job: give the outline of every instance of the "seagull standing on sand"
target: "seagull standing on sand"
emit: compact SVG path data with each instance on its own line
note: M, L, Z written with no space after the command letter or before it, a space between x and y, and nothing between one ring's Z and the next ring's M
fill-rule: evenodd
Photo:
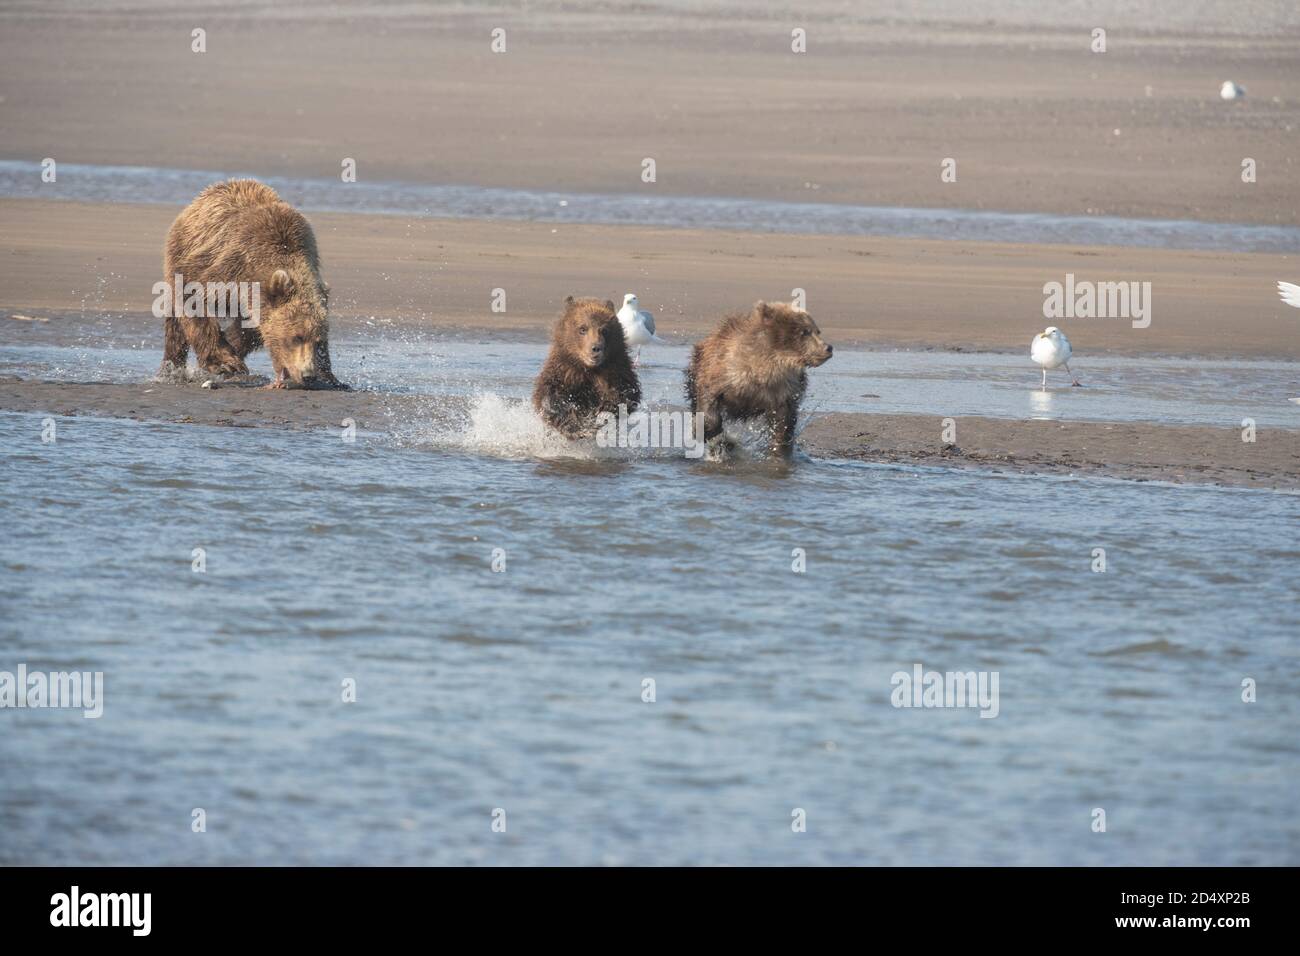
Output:
M1240 86L1231 80L1223 81L1220 91L1221 98L1226 101L1231 101L1244 98L1246 94L1245 88Z
M639 310L637 296L633 293L626 293L622 307L617 314L623 329L626 342L629 348L635 346L637 350L634 363L639 363L640 347L649 342L664 343L655 333L655 324L653 315L647 311Z
M1074 386L1082 385L1067 365L1072 353L1071 345L1065 335L1057 327L1048 327L1031 341L1031 359L1042 367L1042 389L1046 391L1047 371L1063 366L1070 375Z

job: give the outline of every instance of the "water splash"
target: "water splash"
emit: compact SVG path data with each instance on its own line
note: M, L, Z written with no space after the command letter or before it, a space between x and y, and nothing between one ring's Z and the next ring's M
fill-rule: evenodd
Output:
M537 415L528 402L509 399L492 392L477 394L470 408L468 421L456 436L457 445L464 450L480 454L509 459L552 458L578 458L583 459L618 458L620 449L598 447L594 440L570 440L547 426Z
M391 438L400 445L426 445L507 460L554 460L611 461L693 459L685 443L654 445L603 445L597 438L569 439L548 426L536 413L527 399L512 398L493 391L480 391L459 402L431 396L413 421L409 404L389 411ZM765 446L762 432L740 427L729 450L744 458L764 456ZM684 409L643 404L639 411L653 415L686 416ZM654 435L656 426L651 426L646 435ZM711 461L717 456L705 455Z

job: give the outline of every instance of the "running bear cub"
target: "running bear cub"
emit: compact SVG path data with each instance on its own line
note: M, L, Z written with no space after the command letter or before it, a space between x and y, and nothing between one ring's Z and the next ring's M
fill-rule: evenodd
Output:
M532 399L534 408L548 425L570 438L591 437L595 432L597 415L601 412L618 413L620 403L630 412L635 410L641 398L639 380L631 366L621 325L617 319L613 301L569 296L565 301L564 313L554 326L550 351L536 382Z
M765 416L770 424L772 452L788 458L792 455L799 406L807 386L806 368L822 365L831 358L833 348L822 339L819 328L808 314L783 303L769 303L759 300L750 312L733 314L724 319L717 330L696 345L686 375L686 389L692 412L703 414L703 439L708 442L722 432L724 416L736 420Z
M209 373L247 375L244 359L251 351L266 346L275 372L273 388L296 386L346 388L332 374L328 343L328 288L321 277L319 257L313 231L305 217L280 199L275 191L254 179L219 182L203 190L170 226L164 249L164 281L170 285L179 274L183 283L222 284L259 283L259 325L246 329L237 315L223 331L217 315L206 313L188 317L179 302L174 302L165 320L165 351L161 374L183 372L191 346L202 369Z

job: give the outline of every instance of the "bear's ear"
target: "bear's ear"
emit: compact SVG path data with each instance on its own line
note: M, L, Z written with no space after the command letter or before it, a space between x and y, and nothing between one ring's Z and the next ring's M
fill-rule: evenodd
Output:
M760 299L754 305L752 314L756 317L764 321L768 321L771 316L771 308L765 301Z
M267 285L267 293L269 300L273 302L282 301L291 295L294 288L294 282L291 276L283 269L277 269L273 274Z
M612 312L616 312L617 308L612 300L607 299L605 302L605 306L608 310Z
M571 306L575 303L575 299L573 295L568 295L564 301L566 306Z

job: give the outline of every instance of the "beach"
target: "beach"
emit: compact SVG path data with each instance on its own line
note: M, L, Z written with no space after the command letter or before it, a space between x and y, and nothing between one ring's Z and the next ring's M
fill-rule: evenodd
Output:
M534 342L538 365L559 303L568 294L594 293L618 300L632 269L642 302L656 313L661 334L679 346L704 336L721 315L747 307L762 289L772 298L802 287L826 335L840 348L971 353L1019 353L1042 324L1043 284L1076 276L1151 282L1151 320L1145 329L1122 317L1073 323L1069 333L1086 375L1088 356L1295 361L1300 353L1291 310L1277 301L1272 276L1286 274L1295 257L1273 254L812 236L606 226L486 222L320 212L312 217L333 295L335 339L377 322L396 341L413 334L467 340ZM867 401L853 414L813 420L804 436L808 452L882 462L959 463L1042 473L1088 473L1175 481L1294 487L1300 479L1300 416L1291 427L1275 428L1242 459L1241 420L1268 410L1288 417L1287 394L1240 399L1239 415L1206 428L1205 440L1189 442L1186 427L1158 421L1130 422L1120 431L1090 422L1063 422L1052 432L988 420L978 450L962 441L962 454L942 450L934 417L877 415ZM82 346L94 343L81 320L100 311L115 314L134 346L161 332L148 312L161 271L158 241L175 213L170 207L1 199L0 282L10 304L0 315L0 342ZM193 388L90 385L59 388L33 381L9 380L0 389L0 409L35 411L76 407L79 414L225 422L227 398ZM320 425L317 403L366 419L354 406L392 404L386 396L268 396L241 389L241 405L267 408L271 418L306 427ZM943 416L979 417L973 407L935 407ZM1021 382L1028 391L1036 383L1036 368L1026 360ZM505 312L492 311L493 289L505 289ZM1248 321L1239 320L1243 302L1255 306ZM353 357L342 352L335 358L345 369Z
M1137 329L1124 317L1077 322L1070 327L1071 340L1081 352L1294 359L1300 356L1292 311L1277 300L1274 275L1287 275L1296 258L1282 255L940 242L488 222L319 213L312 216L333 298L334 322L344 332L359 320L380 316L404 327L472 329L485 334L523 334L543 343L566 295L594 295L619 300L630 285L661 322L663 334L677 341L702 337L725 313L746 308L757 298L788 298L793 287L806 290L809 310L836 343L871 348L953 349L1022 352L1043 325L1044 284L1067 277L1152 282L1153 313L1150 327ZM162 276L161 241L177 209L0 199L0 278L9 312L56 315L98 308L116 313L147 314ZM505 312L491 311L494 288L506 290ZM1247 320L1235 316L1242 301L1256 305Z
M324 16L311 4L278 6L271 30L245 11L156 3L143 8L68 4L74 15L55 18L39 4L4 11L0 55L7 66L0 116L4 159L112 166L217 169L340 181L340 162L355 159L358 179L654 196L725 196L769 201L1294 225L1300 194L1292 145L1299 124L1300 82L1291 53L1296 25L1284 13L1280 35L1259 13L1227 28L1216 7L1172 17L1165 33L1127 20L1117 4L1106 53L1090 53L1087 19L1049 29L1016 7L974 25L955 3L888 19L872 4L850 14L829 3L808 8L811 52L793 55L782 16L760 5L746 15L677 3L652 13L617 3L586 12L561 5L493 6L473 12L341 4ZM994 243L903 242L782 235L779 220L762 236L716 231L564 228L523 222L436 221L436 211L412 209L409 216L313 216L341 324L374 314L433 325L543 330L567 293L616 297L633 284L672 334L699 335L726 311L805 288L812 313L840 340L870 346L1020 350L1041 327L1042 286L1068 274L1152 282L1158 311L1150 329L1102 319L1070 329L1080 349L1222 356L1297 355L1292 316L1276 301L1272 282L1294 272L1295 255ZM98 294L105 309L144 310L160 273L161 239L177 209L0 200L0 308L67 310ZM208 23L209 51L195 54L178 33L196 15ZM1248 100L1224 105L1216 95L1220 76L1250 79ZM499 20L513 40L502 55L490 52L490 32ZM487 311L491 289L505 286L510 300L505 314ZM1257 163L1257 181L1241 182L1243 155ZM101 85L92 81L121 61L134 64ZM643 158L657 161L656 182L641 181ZM956 160L956 182L940 181L943 159ZM152 106L158 83L168 84L168 108ZM42 185L41 197L59 198L58 181ZM328 84L319 83L316 63L330 63ZM595 62L601 82L580 79ZM43 69L54 50L61 68Z
M1300 87L1293 59L1298 17L1279 3L1224 19L1222 4L1163 4L1156 16L1114 2L1034 15L1033 4L986 5L977 17L959 3L840 5L826 1L791 10L768 4L747 5L502 3L471 9L435 5L277 4L275 11L198 3L64 4L76 17L34 2L0 12L6 89L0 111L4 158L118 165L203 168L338 180L343 158L356 159L358 180L405 180L612 193L647 192L807 201L1292 224L1300 199L1294 143ZM1233 77L1249 89L1246 101L1224 106L1218 84ZM1109 26L1107 52L1091 53L1091 30ZM191 53L191 29L207 29L207 53ZM790 52L794 28L808 32L807 54ZM1257 160L1257 183L1241 182L1241 160ZM645 157L658 162L654 185L640 180ZM941 182L940 163L957 160L956 182ZM491 52L492 29L506 30L506 52Z

